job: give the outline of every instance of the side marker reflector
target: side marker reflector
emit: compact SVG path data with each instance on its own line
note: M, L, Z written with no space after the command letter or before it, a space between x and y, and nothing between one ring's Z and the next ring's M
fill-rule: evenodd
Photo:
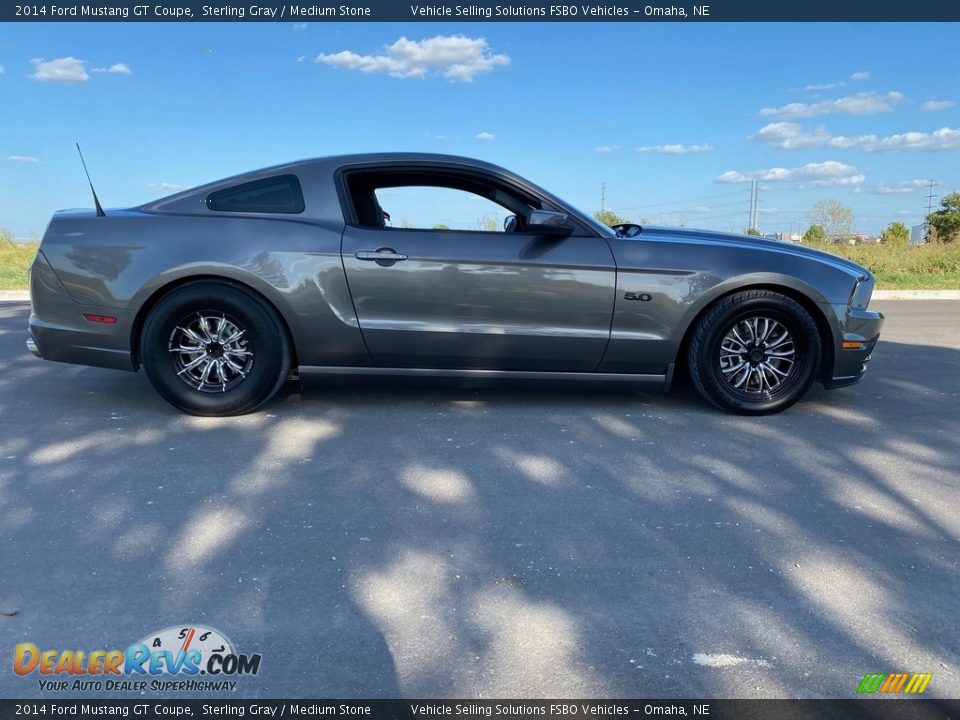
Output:
M845 350L858 350L863 348L863 343L856 341L842 341L842 348Z
M113 316L109 316L96 314L83 313L83 317L90 322L106 324L116 324L117 318Z

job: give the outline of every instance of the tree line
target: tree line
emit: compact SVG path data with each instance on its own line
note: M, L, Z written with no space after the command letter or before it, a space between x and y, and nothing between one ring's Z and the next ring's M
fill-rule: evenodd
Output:
M837 200L822 200L814 204L808 216L811 224L803 234L803 242L813 244L847 243L852 236L853 210ZM927 228L925 242L960 243L960 191L954 191L945 196L941 201L939 209L926 215ZM880 243L895 245L907 245L910 241L910 229L899 220L890 223L880 236ZM595 219L609 226L631 222L626 218L620 217L610 209L594 212ZM744 228L744 234L760 236L760 231L755 228Z
M803 235L803 242L814 244L847 242L851 236L850 230L853 219L853 210L836 200L826 200L815 203L809 215L811 224ZM945 196L941 201L939 209L926 215L926 232L924 240L930 242L952 243L960 240L960 191L954 191ZM879 238L881 243L895 245L907 245L910 241L910 230L905 224L899 221L890 222Z

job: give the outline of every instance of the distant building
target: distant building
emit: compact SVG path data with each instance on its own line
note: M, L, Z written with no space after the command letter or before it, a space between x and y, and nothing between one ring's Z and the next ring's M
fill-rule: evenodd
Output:
M879 242L879 237L870 233L862 232L854 232L850 234L850 244L875 244Z
M827 241L834 244L853 245L857 244L859 239L855 233L840 233L838 234L829 234L827 237Z
M794 232L780 232L778 233L770 233L762 235L764 238L789 243L800 243L802 240L802 234Z

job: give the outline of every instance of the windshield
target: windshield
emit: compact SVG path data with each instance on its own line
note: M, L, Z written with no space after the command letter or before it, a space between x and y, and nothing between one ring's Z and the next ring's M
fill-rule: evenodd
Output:
M572 211L576 216L576 218L596 231L603 236L612 237L617 237L617 233L613 229L597 220L590 214L583 212L571 204L544 190L539 186L534 186L536 190L553 204L557 210L561 210Z
M619 235L612 228L597 220L592 215L578 211L579 216L593 228L597 230L601 235L613 237L617 237ZM567 207L573 207L568 205L567 205Z

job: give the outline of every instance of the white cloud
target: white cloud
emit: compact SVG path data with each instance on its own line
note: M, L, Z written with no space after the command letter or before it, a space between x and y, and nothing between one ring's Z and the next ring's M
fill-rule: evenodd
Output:
M914 179L893 183L880 183L874 188L868 191L877 194L906 194L914 192L918 189L927 187L929 181L924 179Z
M842 82L833 82L821 84L811 84L804 87L803 90L808 91L820 91L833 89L843 87L847 84L841 81Z
M490 141L495 139L495 135L492 133L484 131L479 133L475 135L475 139L486 141Z
M601 153L609 153L618 151L622 149L620 145L612 145L610 146L599 146L595 148L596 152Z
M698 145L666 144L668 145L646 146L634 148L637 153L655 153L676 155L681 154L692 154L710 151L714 148L708 144Z
M859 186L866 180L865 175L861 174L832 178L827 178L815 180L798 186L799 189L806 189L806 187L826 187L849 186Z
M865 176L854 167L832 160L818 163L810 163L794 168L777 167L743 173L736 171L727 171L714 180L720 183L740 183L755 180L774 182L802 182L814 187L861 185L865 180Z
M858 71L851 74L850 78L855 81L861 81L866 80L870 78L870 73L867 71Z
M960 129L944 127L932 132L913 131L880 138L874 134L869 134L854 136L832 136L823 126L807 131L798 124L789 122L779 122L766 125L752 135L750 139L765 142L779 149L799 149L815 147L827 147L841 149L859 149L867 152L907 150L926 150L935 151L960 149Z
M185 189L187 187L183 185L165 182L159 182L157 183L148 183L147 187L151 189L170 191Z
M907 150L924 150L935 151L960 149L960 129L944 127L932 132L909 132L888 136L879 141L876 146L876 150L884 151Z
M815 103L790 103L778 108L765 108L760 111L760 116L805 117L812 117L826 114L839 113L858 115L874 114L891 111L895 105L903 101L904 97L901 92L891 92L884 94L873 92L863 92L853 95L845 96L837 99L820 101Z
M98 73L105 73L127 75L132 74L132 70L124 63L116 63L108 67L103 67L91 68L91 72Z
M449 36L438 36L418 41L408 40L405 36L385 47L383 53L363 55L347 50L330 54L320 53L315 61L341 69L358 71L365 73L385 73L396 78L423 78L435 73L454 81L470 82L477 75L510 64L510 58L505 54L493 54L485 38L471 38L461 35Z
M1 64L0 67L0 75L1 75L5 74L5 70L3 66Z
M874 149L877 143L876 135L842 136L833 136L824 127L819 127L812 130L805 130L798 124L790 122L782 121L768 124L749 137L751 139L767 143L779 149L798 149L823 146L845 149L855 147L868 150Z
M950 108L954 106L955 102L947 100L927 100L921 106L922 110L930 112L938 111Z
M30 61L35 67L35 71L30 77L35 80L44 82L79 83L86 82L89 78L84 61L69 56L62 58L46 61L42 58L35 58Z
M22 164L38 164L40 161L36 158L31 156L11 155L6 157L6 161Z
M304 22L302 23L294 23L293 25L293 29L298 30L306 29L308 25L308 23Z
M306 56L302 55L300 57L299 55L296 61L296 62L301 63L306 59Z
M766 125L752 135L750 139L765 142L781 149L794 149L817 146L822 144L831 136L822 127L806 133L801 126L791 122L781 121Z
M702 206L702 205L694 208L694 212L701 213L705 213L710 211L710 208L707 206Z

